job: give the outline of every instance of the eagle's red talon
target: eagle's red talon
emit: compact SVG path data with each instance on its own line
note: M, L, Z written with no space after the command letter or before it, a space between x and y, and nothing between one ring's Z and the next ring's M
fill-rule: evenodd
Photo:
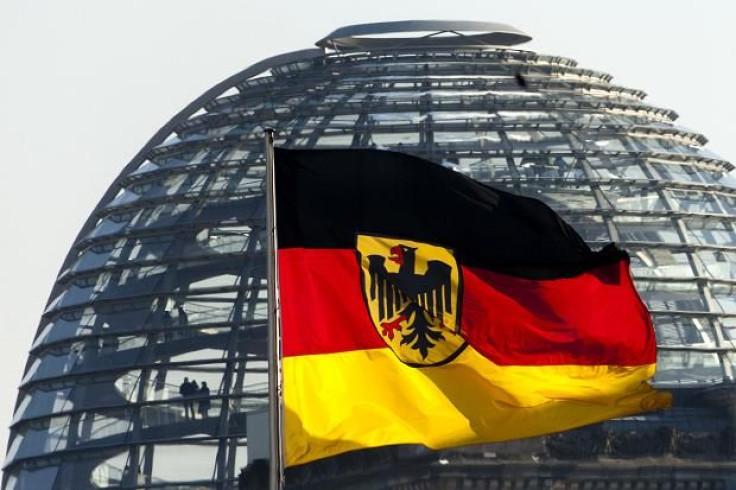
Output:
M394 340L394 331L400 331L402 327L401 327L400 323L406 320L406 318L404 315L400 315L398 318L390 322L385 322L381 323L382 332L380 333L384 336L387 336L390 340Z

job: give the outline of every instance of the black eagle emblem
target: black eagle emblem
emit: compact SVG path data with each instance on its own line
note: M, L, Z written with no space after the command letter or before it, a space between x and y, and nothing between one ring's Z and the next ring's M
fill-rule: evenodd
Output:
M407 345L421 354L425 360L429 350L443 339L444 315L452 313L452 301L451 266L439 260L428 261L426 273L421 274L415 273L416 248L400 244L391 248L388 260L399 264L398 272L388 272L385 263L386 257L379 255L371 255L367 256L369 277L368 292L371 300L377 301L379 319L383 335L393 340L395 331L401 331L401 322L408 322L407 333L402 333L401 345Z

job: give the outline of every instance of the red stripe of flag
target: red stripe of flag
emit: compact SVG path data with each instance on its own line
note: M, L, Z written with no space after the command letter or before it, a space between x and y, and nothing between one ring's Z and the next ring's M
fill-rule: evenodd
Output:
M629 366L655 363L655 340L648 315L631 282L626 261L622 260L592 270L571 278L539 280L519 278L476 268L463 267L461 330L467 341L487 358L499 365L608 365ZM280 287L282 295L283 356L319 354L386 347L372 323L363 297L359 264L355 250L290 248L279 250Z

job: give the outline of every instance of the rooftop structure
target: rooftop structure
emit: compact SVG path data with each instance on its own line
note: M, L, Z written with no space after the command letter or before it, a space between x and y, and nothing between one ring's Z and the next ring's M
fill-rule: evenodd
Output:
M383 48L395 49L399 48L484 47L512 46L531 41L531 37L515 28L505 24L474 21L438 21L403 21L356 25L339 28L317 42L316 46L337 51L364 50Z

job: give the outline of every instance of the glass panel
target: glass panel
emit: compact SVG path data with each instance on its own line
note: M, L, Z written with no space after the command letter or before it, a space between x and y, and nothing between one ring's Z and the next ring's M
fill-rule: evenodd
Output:
M721 320L722 328L726 340L729 341L728 347L732 348L736 348L736 317L723 317ZM734 354L731 354L731 360L732 364L736 367Z
M230 457L232 457L232 451L235 451L235 469L244 468L248 465L248 454L247 439L243 438L239 439L234 438L229 440L229 445L231 449Z
M134 202L140 199L141 195L133 191L128 189L122 188L118 193L114 199L105 206L109 208L126 205Z
M160 169L160 167L149 160L146 160L133 172L129 175L137 175L155 171Z
M80 256L70 270L75 273L77 272L91 270L101 267L108 263L115 248L114 244L110 243L101 246L95 247L86 251L82 254ZM119 242L125 243L124 239Z
M99 445L119 444L125 442L128 436L128 432L132 430L133 426L133 408L127 409L106 410L104 413L99 413L89 412L83 413L80 419L72 424L73 433L75 433L76 447L83 447Z
M673 199L673 204L677 210L694 213L722 214L723 212L718 204L714 195L710 193L695 191L676 190L670 189L668 191Z
M27 368L23 378L21 381L21 385L25 384L35 376L41 364L41 360L38 358L31 355L29 358L30 365Z
M197 246L197 250L201 250L202 245L210 251L220 254L226 254L237 253L246 251L246 247L251 239L256 241L256 246L251 250L256 251L261 251L260 242L258 239L257 232L254 232L250 226L243 225L237 226L223 226L204 229L196 235Z
M145 401L175 400L182 400L181 390L185 382L197 381L198 386L206 383L210 392L210 396L218 396L223 395L223 378L225 374L226 365L220 363L168 368L164 367L150 371L144 398Z
M574 215L570 216L566 216L565 221L573 227L587 243L607 243L611 241L610 235L602 217L598 216L583 216Z
M63 352L55 353L49 353L42 355L40 363L30 379L37 380L51 378L69 374L85 373L102 369L112 369L120 367L128 367L140 362L141 350L137 348L110 353L100 350L99 356L97 343L87 344L80 342L65 348Z
M658 356L657 372L654 379L655 383L665 383L688 384L707 382L715 383L723 381L724 374L722 365L717 354L687 351L659 351Z
M134 266L119 273L103 273L97 276L89 276L78 279L76 283L67 290L57 303L57 307L67 307L80 305L99 300L108 300L155 293L170 293L172 288L170 281L165 281L164 273L176 266L160 265ZM210 261L185 261L176 275L179 287L188 286L189 290L224 288L236 288L240 282L240 273L243 267L243 259L238 257L224 257L216 262ZM266 266L263 261L259 266Z
M603 180L612 179L635 179L639 180L648 179L643 169L643 160L637 159L613 158L600 158L588 157L587 160L590 165L594 175Z
M342 135L330 135L313 138L317 141L312 141L312 139L303 138L304 144L301 146L318 147L350 147L354 138L352 134L346 134Z
M561 178L565 178L575 162L572 157L564 158L561 156L545 155L533 155L517 157L515 162L521 178L526 179L553 178L557 179Z
M183 329L138 336L115 336L96 338L86 342L77 342L54 351L42 354L40 364L34 371L32 379L37 380L74 373L78 374L103 369L126 368L142 362L184 362L220 360L226 357L228 349L228 341L234 339L232 328L215 329ZM265 355L263 343L251 340L240 344L237 352L240 357Z
M221 274L214 276L203 278L194 282L189 283L189 287L193 292L198 289L221 288L230 288L237 287L240 282L240 275L234 274ZM209 265L204 266L205 270L213 266Z
M466 159L463 159L460 164L460 171L472 178L484 182L489 182L495 179L505 179L512 178L513 175L511 171L506 157L494 157L480 160L465 162Z
M631 257L631 270L635 277L666 277L683 278L693 276L693 270L689 261L689 254L681 251L676 251L663 248L649 248L651 249L639 250L630 253Z
M127 450L106 460L94 468L91 473L90 480L97 488L117 488L121 485L125 471L129 467L128 462L129 455Z
M726 246L732 247L736 245L736 233L731 222L711 219L701 219L693 217L688 217L683 219L688 231L689 239L691 243L698 243L707 245Z
M684 346L715 347L716 337L712 326L707 318L663 315L654 315L653 317L658 345L667 346Z
M730 215L736 215L736 196L732 195L724 194L717 194L716 196L726 213Z
M638 279L636 282L637 289L649 308L654 311L708 311L705 301L696 285L688 282L658 282Z
M431 117L434 122L448 122L450 121L463 123L468 122L474 125L484 124L495 121L501 121L500 113L476 112L465 111L459 112L448 111L446 112L432 112ZM418 115L420 113L414 113Z
M652 163L652 166L659 176L664 180L689 183L694 182L701 182L702 180L699 175L699 172L690 165L680 165L673 162L664 162L660 163Z
M360 116L356 114L346 114L344 115L337 115L333 116L330 122L330 127L337 127L354 128ZM314 127L315 126L319 127L323 121L322 117L309 118L306 124L306 126ZM413 114L419 114L417 113L407 113L405 114L396 114L397 118L399 117L406 116L406 119L411 120L413 119Z
M67 415L63 417L53 417L49 419L34 422L33 426L22 429L18 432L11 445L7 455L7 460L10 461L17 458L23 458L36 456L66 449L69 441L69 425L70 419Z
M234 321L233 315L237 293L233 292L231 293L188 295L181 299L181 308L186 312L187 316L186 320L190 325ZM172 316L176 316L172 309Z
M638 147L633 143L622 137L612 137L600 136L592 134L589 134L584 136L585 149L591 151L601 151L601 150L613 152L617 151L642 150L645 148Z
M722 185L736 189L736 171L727 171L715 170L711 169L698 169L705 180L713 183L717 183Z
M521 188L521 194L538 199L547 204L555 210L564 210L568 209L579 210L596 210L598 206L592 191L589 187L581 184L573 186L567 183L559 184L550 182L544 183L528 183L524 182Z
M139 330L151 324L157 324L157 319L151 308L150 298L139 302L132 302L128 301L118 304L95 305L81 309L66 311L54 319L43 332L44 338L37 340L34 347L42 342L50 342L97 333L119 333ZM104 319L104 323L98 322L98 318Z
M44 343L49 343L74 337L79 337L92 334L94 325L95 316L93 308L86 308L82 310L71 311L63 313L57 317L46 326L33 344L34 348Z
M736 287L731 285L713 284L711 288L714 299L723 313L736 314Z
M38 469L22 469L16 474L10 474L4 490L31 490L50 489L54 488L54 484L59 470L59 466L51 466Z
M70 410L74 408L72 401L68 398L71 392L71 388L63 388L58 390L46 391L38 389L31 394L25 395L14 416L13 423L22 419L42 416L58 412Z
M263 186L265 182L265 167L261 166L250 166L246 167L241 167L220 172L215 181L208 190L208 192L224 192L242 194L259 194L263 192Z
M122 216L115 220L111 217L101 219L92 231L88 234L88 238L95 238L120 233L127 225L127 219L124 220Z
M97 298L106 289L111 277L110 273L104 272L95 276L89 276L77 279L74 284L65 291L57 304L58 307L67 307L89 302Z
M578 181L587 179L583 168L583 164L580 159L570 156L565 156L557 155L552 158L552 163L557 169L557 177L567 179Z
M642 134L633 134L626 138L629 148L636 148L637 150L648 151L658 153L677 153L681 152L681 145L664 135Z
M439 143L464 142L479 142L481 147L489 147L501 144L501 139L497 132L452 132L439 130L435 129L434 136L434 142Z
M681 243L682 241L671 219L667 218L659 218L628 216L617 216L613 218L613 222L616 226L621 241L638 242L665 243Z
M736 252L713 251L705 250L699 250L695 253L701 261L707 274L715 279L732 280L736 281Z
M175 240L173 236L157 236L151 237L139 238L132 242L132 247L129 252L127 257L127 261L151 261L160 260L165 257L170 257L168 253Z
M154 451L153 471L151 477L156 480L164 482L210 481L214 478L215 465L218 448L217 441L203 441L185 444L167 445L156 445ZM187 454L187 463L182 465L182 454Z
M198 165L208 160L211 155L212 151L209 147L204 149L200 150L195 154L191 153L172 156L161 158L156 158L156 163L161 167L167 169L179 168L191 165Z
M150 405L141 407L140 411L142 424L144 429L152 429L166 427L171 431L173 425L178 424L183 428L200 431L207 434L215 435L219 417L222 407L222 399L218 398L213 399L197 395L190 398L184 398L172 403ZM198 421L194 424L186 422L193 418ZM165 431L161 430L155 433L165 434Z
M540 131L529 130L525 131L507 131L506 136L509 142L515 151L524 150L538 150L542 149L547 150L558 151L562 150L566 151L570 151L570 144L568 139L565 135L558 131L550 131L552 130Z
M170 226L180 221L190 208L192 204L186 203L177 204L173 203L166 203L150 208L145 208L137 211L135 216L130 220L130 226L136 228L145 228Z
M560 119L559 114L555 113L538 111L517 111L505 110L503 111L498 111L497 114L504 122L510 123L525 122L529 121L536 122L546 121L555 122Z
M409 132L405 133L371 133L371 140L373 144L380 146L417 145L420 141L420 137L418 132ZM342 146L352 146L352 136L344 136ZM336 137L332 137L329 144L334 145L339 144L332 138L338 138ZM319 143L321 143L326 138L322 138Z
M640 187L628 185L616 185L614 186L600 186L604 196L614 209L622 210L641 211L657 211L666 210L666 204L657 191L652 188Z

